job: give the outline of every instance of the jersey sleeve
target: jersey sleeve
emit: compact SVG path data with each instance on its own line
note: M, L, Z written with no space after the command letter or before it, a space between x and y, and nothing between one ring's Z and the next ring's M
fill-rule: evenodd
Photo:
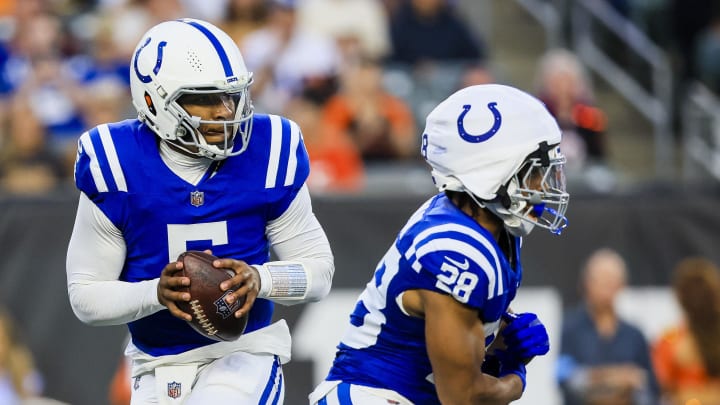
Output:
M464 235L460 230L431 234L425 238L421 236L415 240L408 259L412 268L417 272L418 288L449 294L459 302L474 308L481 309L497 289L498 273L497 260L493 257L493 253Z
M280 217L285 212L297 195L309 176L310 166L309 156L305 147L301 131L298 124L286 118L273 115L269 116L271 125L271 143L268 170L265 187L272 190L272 206L270 212L270 220Z
M114 224L118 225L118 218L117 214L121 208L118 199L110 197L120 192L127 192L127 185L124 173L120 165L116 148L113 142L108 125L101 125L82 134L78 141L78 148L75 165L74 174L76 187L103 211Z

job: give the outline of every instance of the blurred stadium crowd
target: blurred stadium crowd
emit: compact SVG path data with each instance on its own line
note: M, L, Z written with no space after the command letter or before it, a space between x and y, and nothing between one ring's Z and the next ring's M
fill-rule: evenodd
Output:
M435 99L418 106L397 95L415 91L442 91L442 96L468 82L485 82L491 80L483 68L486 55L485 45L445 1L339 1L331 0L277 1L255 0L100 0L94 1L12 0L0 2L0 146L0 185L5 192L22 194L47 192L71 180L77 136L100 123L135 117L128 93L129 62L134 46L144 31L160 21L191 16L211 21L225 29L239 44L249 69L254 72L253 96L256 112L285 114L300 124L313 162L313 174L310 183L315 191L353 192L362 189L365 165L376 162L417 160L416 138L423 105L431 105ZM451 66L459 75L432 77L432 61ZM412 84L407 68L422 69L425 64L427 72L412 70L412 74L427 75L428 90ZM398 65L394 79L390 67Z
M66 186L71 181L76 139L82 132L100 123L135 117L129 96L129 61L136 42L145 30L160 21L185 17L203 18L222 27L238 42L249 70L254 72L253 96L256 112L285 114L300 124L313 165L310 186L314 192L349 193L363 191L367 172L384 163L420 163L417 140L429 109L452 92L466 85L500 81L503 75L493 71L491 48L477 27L460 12L457 0L0 0L0 190L13 194L38 194ZM674 1L607 0L620 14L636 22L649 36L668 49L676 49L679 76L702 78L713 90L720 91L720 18L712 0ZM544 100L566 131L564 149L571 168L602 167L607 157L606 117L596 104L583 67L570 51L552 51L537 63L536 88L528 89ZM605 176L596 177L600 189L612 187L612 174L605 170Z

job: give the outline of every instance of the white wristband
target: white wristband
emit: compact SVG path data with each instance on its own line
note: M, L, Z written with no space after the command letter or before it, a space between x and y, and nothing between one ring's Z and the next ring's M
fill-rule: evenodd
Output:
M259 297L266 298L305 298L308 288L308 276L303 265L297 262L281 261L277 261L254 266L259 272L261 284L259 293Z

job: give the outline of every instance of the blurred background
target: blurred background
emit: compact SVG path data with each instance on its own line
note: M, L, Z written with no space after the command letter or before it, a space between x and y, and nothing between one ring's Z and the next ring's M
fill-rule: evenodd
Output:
M699 255L720 263L720 4L715 0L63 0L0 0L0 245L0 303L7 314L8 339L0 339L0 404L32 396L79 405L122 403L126 385L112 385L123 365L124 327L93 328L79 323L70 310L65 285L65 251L72 227L77 199L72 172L78 136L98 124L136 117L129 97L129 58L142 33L160 21L184 17L202 18L220 26L235 39L255 80L251 90L256 112L286 115L300 125L311 160L310 186L316 213L328 234L337 260L333 293L325 302L277 310L277 317L287 318L295 337L294 360L286 366L287 404L306 403L307 394L324 374L351 307L385 250L412 211L435 191L418 149L426 114L439 102L463 86L498 82L518 87L542 99L561 124L571 202L568 214L570 225L560 238L537 231L524 241L525 293L518 296L518 306L536 310L547 320L553 341L559 344L563 312L581 302L580 276L584 261L594 250L610 246L627 261L627 286L617 304L621 313L640 328L650 345L682 317L671 288L673 269L682 258ZM563 403L555 373L557 354L530 366L525 404L558 405ZM13 361L5 353L22 353L23 361Z

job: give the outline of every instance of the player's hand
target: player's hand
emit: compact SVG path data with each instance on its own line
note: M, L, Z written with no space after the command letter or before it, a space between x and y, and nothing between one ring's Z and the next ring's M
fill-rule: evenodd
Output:
M235 317L239 318L248 313L252 307L260 289L260 277L257 269L240 260L230 259L218 259L212 264L217 268L224 268L231 269L235 272L235 276L228 280L221 282L220 287L223 292L229 289L235 290L226 296L225 300L230 305L245 295L245 300L244 305L235 312Z
M517 361L500 361L499 366L498 374L497 375L499 379L507 375L514 374L519 377L523 385L522 392L525 392L525 388L527 385L527 371L524 363Z
M176 304L177 301L190 301L191 298L188 292L177 291L180 287L186 287L190 285L190 278L177 275L178 272L182 270L183 265L182 262L172 262L167 264L161 273L157 289L157 294L159 302L163 305L167 307L171 314L181 319L188 321L192 320L192 316L189 314L180 310Z
M502 331L503 340L507 348L504 355L512 356L526 364L535 356L544 355L548 353L550 348L549 337L546 329L535 313L521 313L519 314L507 313L502 316L508 325Z

